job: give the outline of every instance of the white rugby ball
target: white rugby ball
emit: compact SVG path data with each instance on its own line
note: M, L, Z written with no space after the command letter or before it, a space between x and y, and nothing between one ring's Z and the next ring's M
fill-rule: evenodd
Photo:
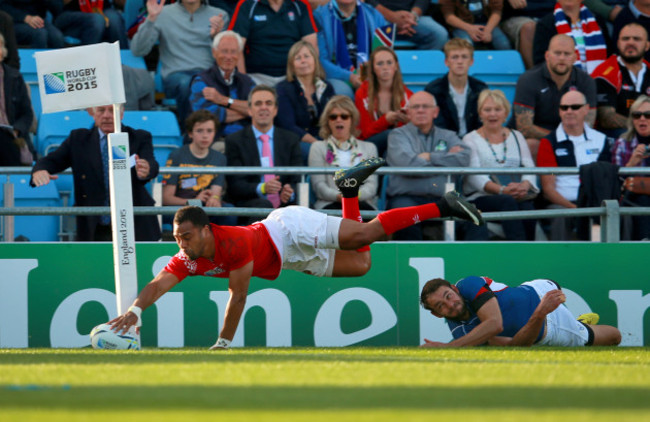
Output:
M138 334L136 334L134 328L130 329L127 333L123 334L120 332L119 334L112 330L110 324L100 324L92 329L91 334L90 332L91 345L94 349L108 349L127 350L131 349L136 350L140 350L140 339Z

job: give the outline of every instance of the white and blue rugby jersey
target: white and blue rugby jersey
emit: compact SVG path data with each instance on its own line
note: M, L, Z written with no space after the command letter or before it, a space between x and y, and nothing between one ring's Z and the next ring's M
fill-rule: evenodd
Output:
M504 284L495 282L487 277L469 276L458 281L456 285L470 312L470 318L465 321L458 321L446 320L454 339L464 336L477 326L481 322L476 313L490 298L496 297L501 311L504 330L498 335L508 337L512 337L525 325L540 302L539 296L533 288L528 286L509 287ZM540 340L544 331L543 326L535 342Z

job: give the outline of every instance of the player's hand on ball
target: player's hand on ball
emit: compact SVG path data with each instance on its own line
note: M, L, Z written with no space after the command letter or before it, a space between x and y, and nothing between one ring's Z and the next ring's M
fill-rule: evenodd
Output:
M134 313L130 311L112 320L108 323L111 327L111 329L117 333L125 334L129 329L131 327L137 323L138 319ZM136 327L136 333L139 334L139 327Z

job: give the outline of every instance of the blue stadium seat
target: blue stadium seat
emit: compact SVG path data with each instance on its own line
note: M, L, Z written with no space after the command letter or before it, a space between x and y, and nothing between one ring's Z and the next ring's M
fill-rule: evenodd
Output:
M14 203L16 207L52 207L61 206L61 200L56 185L52 183L38 188L29 187L30 175L13 175L10 179L14 186ZM14 220L14 237L23 236L32 241L59 241L60 220L58 215L48 215L46 216L16 216ZM5 206L3 189L0 189L0 205ZM7 180L7 175L0 175L0 185L4 185ZM3 232L7 229L3 227Z
M154 76L155 88L155 92L164 94L164 88L162 80L161 71L161 63L159 62ZM176 102L174 98L163 98L162 105L168 107L176 107Z
M408 88L415 92L421 91L429 82L446 74L448 70L444 63L444 52L435 50L396 50L395 52L398 58L404 82Z
M469 71L470 75L483 81L492 89L499 89L503 91L507 99L512 103L514 99L516 84L519 77L525 70L524 64L518 51L514 50L489 51L485 50L474 52L474 64Z
M48 50L32 49L21 49L18 49L20 60L20 71L28 87L30 94L32 104L36 118L39 119L41 114L42 107L41 106L36 64L34 54L39 51L46 51Z
M92 127L93 123L92 117L85 111L68 111L62 112L43 114L40 118L38 122L36 145L37 150L40 155L45 155L60 145L68 136L70 132L75 129Z
M141 69L147 69L144 57L140 57L134 56L132 52L128 49L120 49L120 53L122 65L130 66L131 67Z
M170 111L126 111L124 115L123 124L138 129L148 130L153 135L154 155L160 166L165 166L166 161L168 156L171 151L182 146L182 138L180 130L175 114Z

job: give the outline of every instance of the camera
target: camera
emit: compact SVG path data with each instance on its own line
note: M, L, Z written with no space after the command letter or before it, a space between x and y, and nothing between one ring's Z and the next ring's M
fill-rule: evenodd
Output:
M650 155L650 145L646 145L644 155Z

